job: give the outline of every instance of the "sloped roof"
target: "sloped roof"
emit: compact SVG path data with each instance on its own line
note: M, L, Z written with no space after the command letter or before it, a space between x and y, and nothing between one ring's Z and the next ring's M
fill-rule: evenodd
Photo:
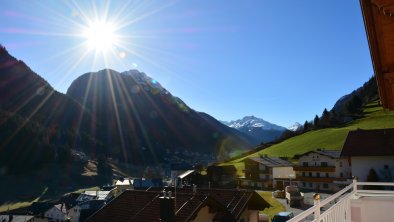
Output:
M212 166L208 166L207 171L210 172L214 171L217 172L232 174L236 172L237 170L235 166L233 165L221 165L223 166L215 165L210 165Z
M357 130L349 132L342 150L341 156L394 156L394 129L393 128L389 129L364 130Z
M248 158L248 159L262 164L269 167L281 167L292 166L294 165L290 162L286 160L282 159L278 157L268 157L262 156L264 157L252 157Z
M208 189L198 189L195 193L190 189L184 188L182 189L177 189L176 198L175 215L172 221L177 222L190 221L199 211L202 207L207 206L214 207L221 215L217 216L225 221L235 221L247 207L255 208L261 210L269 206L267 202L259 196L254 191L240 190ZM106 221L141 221L160 222L160 204L159 197L163 195L160 190L149 191L127 190L89 218L87 221L91 222Z
M57 204L53 206L59 210L59 211L65 214L67 213L66 207L64 203L59 203L61 204Z
M326 156L332 158L337 159L341 157L341 151L335 150L323 150L317 149L319 150L309 151L305 153L294 156L297 158L301 158L299 157L307 155L311 153L315 153Z

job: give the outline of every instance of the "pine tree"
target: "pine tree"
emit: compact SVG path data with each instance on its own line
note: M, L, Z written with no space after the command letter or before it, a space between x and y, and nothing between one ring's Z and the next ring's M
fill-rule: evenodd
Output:
M320 120L318 116L319 115L315 115L315 117L313 123L315 129L318 129L319 128L319 124Z
M322 114L322 118L321 116L319 123L320 127L330 127L330 114L327 110L326 108L325 108Z
M310 123L306 120L303 126L304 133L305 132L306 132L310 130Z

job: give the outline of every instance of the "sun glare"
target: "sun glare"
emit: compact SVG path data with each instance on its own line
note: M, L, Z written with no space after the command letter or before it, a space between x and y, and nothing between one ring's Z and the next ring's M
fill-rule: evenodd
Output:
M117 44L118 39L115 33L116 28L115 27L115 26L109 23L103 22L94 22L89 25L86 29L84 33L89 48L98 51L105 52L110 49Z

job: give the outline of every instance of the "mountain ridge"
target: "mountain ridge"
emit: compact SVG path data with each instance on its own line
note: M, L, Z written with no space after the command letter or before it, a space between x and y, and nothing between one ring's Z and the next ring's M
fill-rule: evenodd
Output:
M226 122L225 120L221 122L248 135L255 139L255 144L271 142L279 138L286 129L286 128L269 122L263 119L250 115L251 116L246 116L240 119Z

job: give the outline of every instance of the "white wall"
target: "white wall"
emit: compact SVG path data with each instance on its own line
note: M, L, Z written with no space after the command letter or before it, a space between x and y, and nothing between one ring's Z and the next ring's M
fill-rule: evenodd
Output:
M299 166L303 166L303 162L308 162L308 166L321 166L321 162L327 162L328 166L335 166L335 159L330 158L330 157L313 152L310 153L299 158Z
M367 157L351 157L351 163L352 175L358 177L358 181L366 181L366 179L370 169L373 168L376 172L381 180L383 181L383 173L384 165L388 165L388 167L392 177L393 179L394 173L394 156L380 156L372 157L374 156L371 156Z
M79 222L80 212L81 214L81 208L77 205L70 209L69 210L67 214L68 214L68 218L69 217L71 222Z
M276 178L281 179L289 179L289 175L291 175L295 176L295 171L294 173L293 167L274 167L273 170L273 178L276 179ZM294 178L295 177L291 178L294 179Z
M375 221L377 222L384 221L386 222L393 221L394 215L394 202L393 198L387 198L365 197L360 198L362 199L351 200L352 222L371 222Z
M56 207L52 207L52 208L45 212L44 215L44 216L52 219L56 221L57 220L63 222L65 220L65 216L63 212L62 212L58 209Z
M351 172L351 168L349 164L349 162L347 158L342 158L335 161L337 162L335 164L336 168L336 173L335 177L340 178L341 178L341 174L342 172L343 178L351 178L352 176Z

